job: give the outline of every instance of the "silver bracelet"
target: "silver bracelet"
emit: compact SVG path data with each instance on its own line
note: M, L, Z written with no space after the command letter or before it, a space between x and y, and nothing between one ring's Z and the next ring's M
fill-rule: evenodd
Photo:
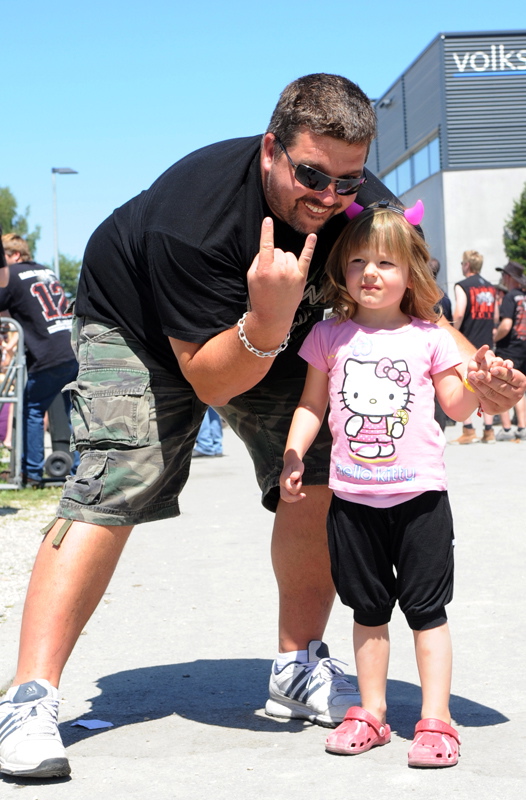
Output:
M255 355L261 358L265 358L274 357L286 349L290 338L290 333L287 334L283 342L274 350L266 352L259 350L252 345L248 340L244 329L246 318L249 312L247 310L237 324L238 328L238 335L245 348Z

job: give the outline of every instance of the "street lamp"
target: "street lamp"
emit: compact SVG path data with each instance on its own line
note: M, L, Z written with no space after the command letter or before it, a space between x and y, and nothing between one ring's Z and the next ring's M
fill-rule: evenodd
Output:
M78 172L70 168L51 168L52 176L53 202L54 234L54 269L57 279L60 279L59 257L58 240L57 200L56 185L56 174L78 174Z

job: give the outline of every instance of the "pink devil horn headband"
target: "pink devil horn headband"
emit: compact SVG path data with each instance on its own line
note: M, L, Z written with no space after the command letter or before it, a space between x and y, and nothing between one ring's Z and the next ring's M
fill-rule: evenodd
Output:
M424 215L424 205L422 201L418 199L413 207L409 208L404 211L404 215L407 220L414 226L419 225Z
M345 211L345 213L349 219L352 219L362 212L365 208L356 202L353 202Z
M381 201L371 206L367 207L367 210L378 208L386 208L397 213L403 214L410 224L415 226L419 225L424 215L424 203L419 199L413 207L404 210L391 204L387 201ZM364 207L354 201L345 211L349 219L352 219L365 210Z

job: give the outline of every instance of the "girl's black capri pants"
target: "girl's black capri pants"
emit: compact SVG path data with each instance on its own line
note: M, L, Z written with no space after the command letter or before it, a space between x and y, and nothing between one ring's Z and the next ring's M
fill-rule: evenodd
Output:
M446 606L453 597L454 541L452 517L447 491L429 491L398 505L387 508L376 508L333 497L328 516L328 531L332 576L341 601L353 609L355 621L361 625L373 627L388 624L397 599L411 630L425 630L440 626L447 621Z

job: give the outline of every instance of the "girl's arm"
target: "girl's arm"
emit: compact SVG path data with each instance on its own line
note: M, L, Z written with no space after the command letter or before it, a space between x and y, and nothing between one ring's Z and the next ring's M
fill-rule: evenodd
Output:
M280 493L283 500L290 503L296 502L304 498L305 494L301 492L304 467L303 458L318 433L324 418L328 403L328 375L309 364L304 390L292 419L284 455L284 465L280 478Z
M443 410L448 416L457 421L465 421L480 404L474 389L469 382L468 375L489 373L492 368L503 365L507 367L511 366L511 362L503 362L502 358L495 356L485 344L476 352L468 363L463 380L458 373L459 367L447 369L432 376L432 380L437 398Z
M432 376L433 383L438 401L446 414L456 421L463 421L468 418L475 409L479 406L480 402L473 387L469 382L469 376L474 374L483 375L498 366L512 367L512 363L494 355L487 345L483 345L468 361L464 379L459 376L459 367L447 369Z
M457 421L463 421L467 419L479 405L479 401L474 393L466 388L460 378L456 369L452 367L436 374L431 377L434 385L436 396L444 412L451 418Z

